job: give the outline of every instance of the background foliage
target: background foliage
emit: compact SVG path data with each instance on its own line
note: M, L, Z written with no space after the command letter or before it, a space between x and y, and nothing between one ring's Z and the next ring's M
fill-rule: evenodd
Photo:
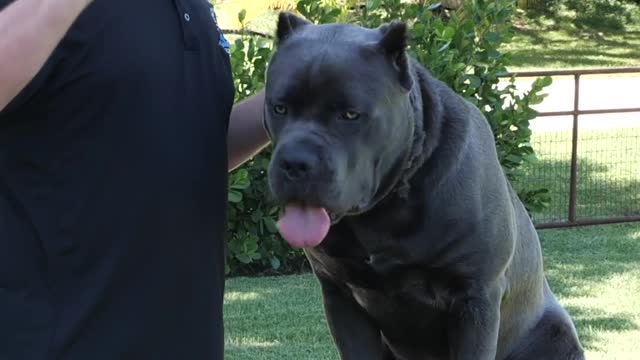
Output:
M520 169L524 163L534 160L529 123L536 115L531 106L543 101L542 89L551 84L551 78L539 78L528 90L516 89L513 78L500 81L510 63L510 55L499 50L512 36L510 23L515 9L515 0L466 0L459 10L448 12L434 11L433 1L403 2L399 0L342 1L336 0L298 0L295 7L299 14L316 23L347 22L375 28L383 23L398 19L410 24L410 53L431 71L433 75L447 83L457 92L478 106L487 117L494 133L501 163L508 177L513 180L523 175ZM230 213L227 271L230 275L280 272L284 273L295 272L304 268L305 260L301 251L292 249L279 238L275 224L279 209L271 202L266 177L268 161L272 149L267 150L231 174L229 191ZM271 39L243 31L232 42L231 56L236 88L236 100L241 100L263 88L266 68L274 48ZM547 189L518 189L521 198L530 211L537 211L548 205ZM245 11L238 13L239 23L244 23Z

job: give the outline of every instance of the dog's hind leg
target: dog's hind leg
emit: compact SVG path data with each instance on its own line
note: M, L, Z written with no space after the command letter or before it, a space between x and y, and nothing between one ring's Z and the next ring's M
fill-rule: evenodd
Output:
M505 360L585 360L584 351L580 343L575 329L568 315L561 308L551 309L546 311L538 323L530 332L523 341Z

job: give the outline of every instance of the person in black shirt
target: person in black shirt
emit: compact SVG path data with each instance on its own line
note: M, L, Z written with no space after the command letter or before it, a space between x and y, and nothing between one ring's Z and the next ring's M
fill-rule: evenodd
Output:
M205 0L0 0L0 360L42 359L90 360L111 359L222 359L224 355L222 304L224 287L224 242L226 230L227 173L268 144L262 125L263 93L234 106L234 89L226 40L217 25L213 7Z

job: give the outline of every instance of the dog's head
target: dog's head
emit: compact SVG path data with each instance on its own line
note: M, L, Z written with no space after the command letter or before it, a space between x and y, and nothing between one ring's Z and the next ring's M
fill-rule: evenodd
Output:
M277 33L278 48L267 72L265 116L265 126L275 147L269 170L270 188L276 200L287 208L280 224L281 234L292 246L304 247L315 246L324 238L330 224L329 214L339 217L359 212L369 207L390 177L397 176L398 166L406 156L411 144L414 125L414 110L411 105L410 92L414 83L406 51L407 28L404 23L392 23L374 29L342 24L316 25L289 13L281 13L279 19Z

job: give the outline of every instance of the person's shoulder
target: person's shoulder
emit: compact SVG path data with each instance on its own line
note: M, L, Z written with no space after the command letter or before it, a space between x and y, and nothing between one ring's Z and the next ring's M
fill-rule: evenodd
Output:
M0 122L15 112L19 112L25 106L30 103L31 100L39 94L44 87L48 84L49 80L53 74L53 70L58 62L59 58L57 47L47 58L45 62L28 83L24 87L0 112ZM0 0L0 11L4 11L4 9L12 3L20 0Z

